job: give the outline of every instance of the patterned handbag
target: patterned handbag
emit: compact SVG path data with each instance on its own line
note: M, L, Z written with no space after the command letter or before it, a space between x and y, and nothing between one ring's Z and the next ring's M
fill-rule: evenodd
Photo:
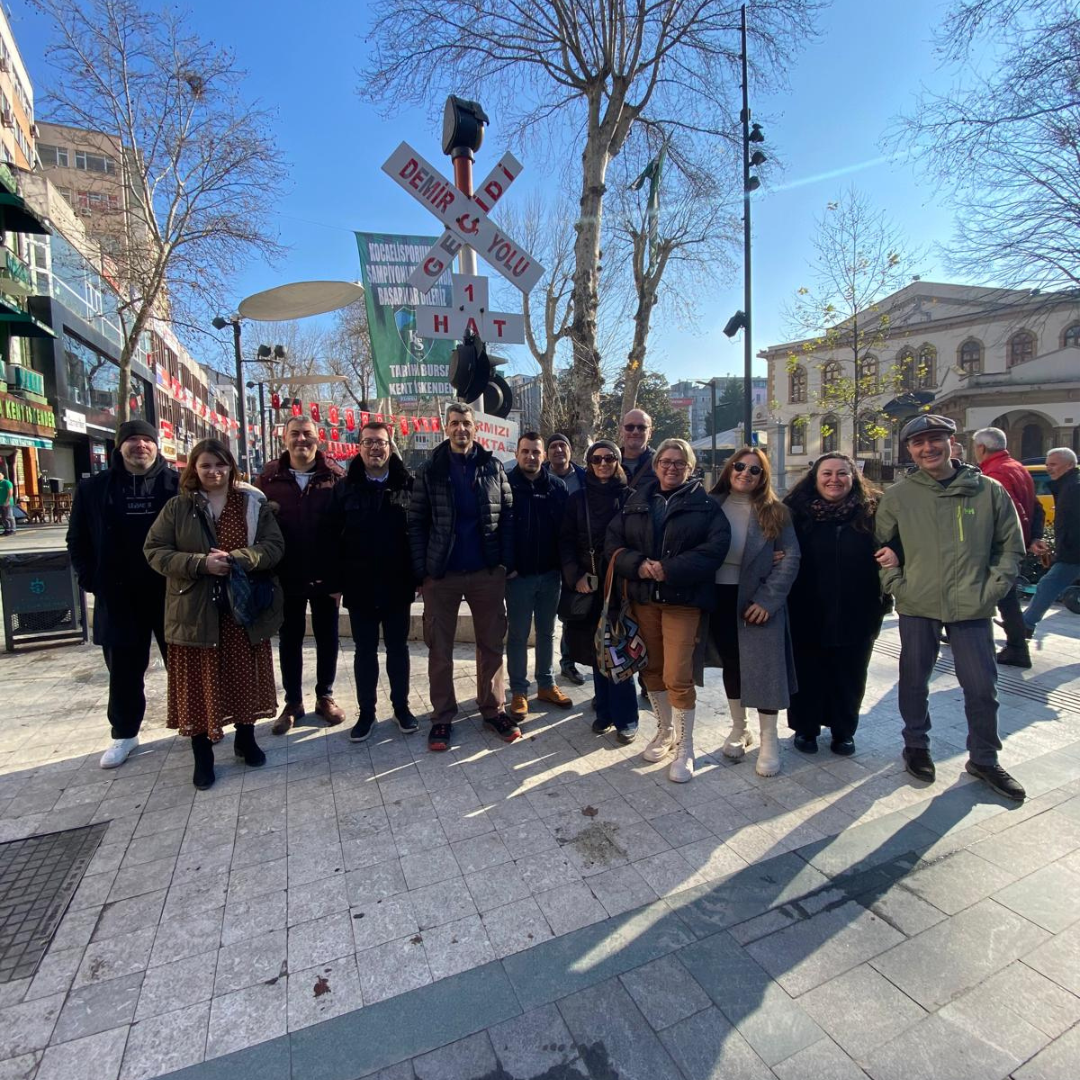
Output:
M622 585L621 596L617 610L613 612L611 603L615 563L618 556L626 548L620 548L612 556L607 567L602 615L596 632L595 643L598 668L604 676L616 683L630 679L647 665L647 651L637 623L631 616L625 580Z

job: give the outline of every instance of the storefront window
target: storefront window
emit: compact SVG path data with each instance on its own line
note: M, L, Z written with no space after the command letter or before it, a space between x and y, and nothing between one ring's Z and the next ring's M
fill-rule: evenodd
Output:
M84 342L68 333L64 334L64 347L69 398L93 413L103 414L114 420L118 410L119 369L111 359L97 352ZM146 418L146 402L148 387L144 380L133 375L132 382L131 413L132 418Z

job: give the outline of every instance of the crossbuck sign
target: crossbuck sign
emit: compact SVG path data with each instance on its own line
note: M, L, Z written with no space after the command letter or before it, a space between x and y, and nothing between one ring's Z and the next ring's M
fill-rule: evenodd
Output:
M526 250L486 216L523 168L512 154L504 154L472 199L459 191L416 151L403 142L382 167L385 172L443 223L447 229L410 277L410 283L426 294L466 243L517 288L528 294L542 276L545 270ZM521 343L525 340L523 315L488 311L488 279L480 276L453 274L452 308L417 307L417 332L421 337L461 340L469 331L490 342Z

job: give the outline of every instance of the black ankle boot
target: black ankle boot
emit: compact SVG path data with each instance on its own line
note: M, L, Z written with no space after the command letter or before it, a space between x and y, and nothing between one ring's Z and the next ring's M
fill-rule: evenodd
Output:
M210 788L215 782L213 747L206 733L191 737L191 742L195 766L193 776L193 785L201 791Z
M253 724L238 724L235 728L234 753L238 757L242 758L249 767L260 767L266 764L266 755L257 744L255 740Z

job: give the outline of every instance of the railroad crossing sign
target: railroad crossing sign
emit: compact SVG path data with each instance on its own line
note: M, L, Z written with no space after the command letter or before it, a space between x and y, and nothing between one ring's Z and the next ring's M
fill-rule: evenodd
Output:
M483 185L478 197L470 198L459 191L418 153L403 142L383 165L383 171L439 219L445 226L452 241L457 241L457 248L466 243L524 294L532 290L544 273L544 268L519 244L489 218L482 207L484 192ZM451 257L458 251L437 245L435 249Z
M423 338L463 340L468 332L487 342L498 342L520 344L524 342L524 316L519 314L488 311L488 278L481 276L452 274L452 308L420 306L416 308L417 332Z

